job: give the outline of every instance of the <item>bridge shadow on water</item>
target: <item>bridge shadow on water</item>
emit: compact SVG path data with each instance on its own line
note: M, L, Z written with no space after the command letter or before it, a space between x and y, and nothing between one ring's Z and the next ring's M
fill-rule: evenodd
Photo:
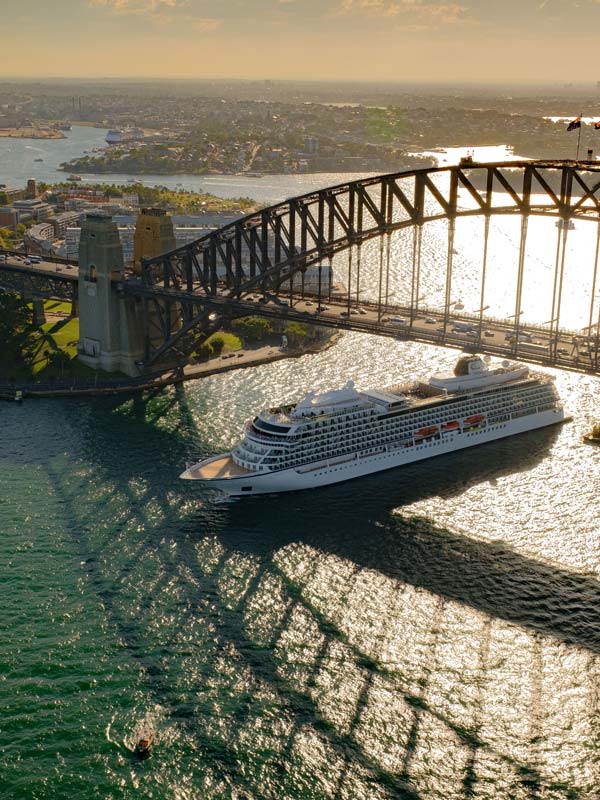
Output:
M98 402L97 423L87 429L85 456L96 496L86 509L78 504L77 487L50 469L53 486L63 501L70 528L93 585L130 656L142 669L147 696L164 707L193 743L198 774L209 772L217 784L213 797L473 797L482 783L499 786L486 796L537 796L548 788L558 797L583 797L575 787L546 773L537 752L539 696L531 676L531 733L522 756L489 735L495 721L487 715L482 692L490 656L490 625L499 619L530 631L538 661L540 636L585 649L592 657L600 653L600 582L520 554L501 542L485 542L438 527L429 519L402 514L402 508L432 497L450 498L519 470L528 471L549 454L559 430L549 429L330 488L218 505L209 491L177 481L183 464L199 447L184 391L178 388L149 400ZM471 679L477 690L464 717L429 696L449 604L473 610L477 620L472 630L457 633L477 664ZM424 591L428 618L420 619L406 599ZM405 662L388 656L392 644L406 647ZM119 458L119 446L125 440L136 452ZM411 653L413 631L420 631L420 645ZM176 421L167 429L157 424L169 415ZM368 622L369 602L381 616ZM406 644L392 641L406 633Z

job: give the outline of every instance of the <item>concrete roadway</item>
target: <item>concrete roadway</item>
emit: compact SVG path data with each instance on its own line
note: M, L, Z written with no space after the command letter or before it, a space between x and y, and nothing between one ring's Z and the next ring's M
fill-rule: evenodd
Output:
M52 275L64 279L68 279L74 282L78 280L78 267L62 263L57 263L43 260L39 263L31 263L27 264L28 257L24 255L22 257L8 256L4 256L0 252L0 269L5 266L14 271L18 271L30 274L40 274L46 276Z

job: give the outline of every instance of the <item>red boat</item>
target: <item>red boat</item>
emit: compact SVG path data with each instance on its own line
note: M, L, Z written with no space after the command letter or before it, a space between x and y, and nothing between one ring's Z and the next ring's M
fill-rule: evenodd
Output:
M438 431L438 426L429 426L418 430L415 434L415 437L427 437L435 435Z
M450 431L457 429L460 427L458 421L452 421L445 423L441 426L443 432Z
M468 417L463 420L466 425L474 425L479 423L485 420L485 415L479 414Z

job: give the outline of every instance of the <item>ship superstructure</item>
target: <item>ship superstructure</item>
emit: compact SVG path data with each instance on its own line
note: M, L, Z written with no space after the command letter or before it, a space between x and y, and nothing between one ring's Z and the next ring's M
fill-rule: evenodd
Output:
M243 438L231 453L212 458L190 466L181 478L206 481L230 495L245 495L296 490L331 484L563 421L564 413L552 379L548 376L530 372L526 365L512 362L488 363L478 356L462 356L452 373L437 373L426 382L377 390L358 391L351 380L343 388L321 393L309 392L298 403L262 411L245 425Z

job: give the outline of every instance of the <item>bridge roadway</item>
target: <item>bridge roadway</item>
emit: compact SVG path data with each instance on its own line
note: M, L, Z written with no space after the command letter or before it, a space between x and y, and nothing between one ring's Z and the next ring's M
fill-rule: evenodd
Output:
M600 375L600 338L596 332L592 335L575 331L551 331L548 327L523 323L519 325L517 342L515 321L487 318L473 315L400 305L387 305L381 314L377 303L366 301L348 303L347 296L334 295L321 301L320 311L316 297L309 296L288 298L256 291L238 299L232 299L223 285L219 294L211 297L202 296L200 285L193 287L194 293L161 287L149 287L134 278L117 284L118 290L155 299L161 297L204 305L226 315L232 312L237 316L256 314L265 317L370 333L408 341L414 341L475 352L480 352L505 358L516 358L532 363ZM4 260L0 252L0 287L2 283L2 274L10 272L34 278L58 280L75 289L78 279L78 267L70 263L45 261L26 265L24 256L7 255ZM459 327L471 325L470 331L456 329L457 322Z
M193 298L194 302L227 315L232 311L235 316L256 315L281 320L294 321L391 337L399 340L414 341L473 352L477 352L575 371L600 374L600 337L594 332L591 336L582 331L552 330L548 327L523 322L517 328L513 320L505 320L465 313L448 313L433 309L387 304L382 314L378 302L362 301L348 303L348 298L334 295L330 298L322 298L320 307L316 296L294 297L255 292L238 299L233 298L225 292L209 297L194 293L161 287L148 287L137 281L127 281L120 284L123 291L152 298L163 297L176 301L188 302ZM458 329L470 325L470 331Z

